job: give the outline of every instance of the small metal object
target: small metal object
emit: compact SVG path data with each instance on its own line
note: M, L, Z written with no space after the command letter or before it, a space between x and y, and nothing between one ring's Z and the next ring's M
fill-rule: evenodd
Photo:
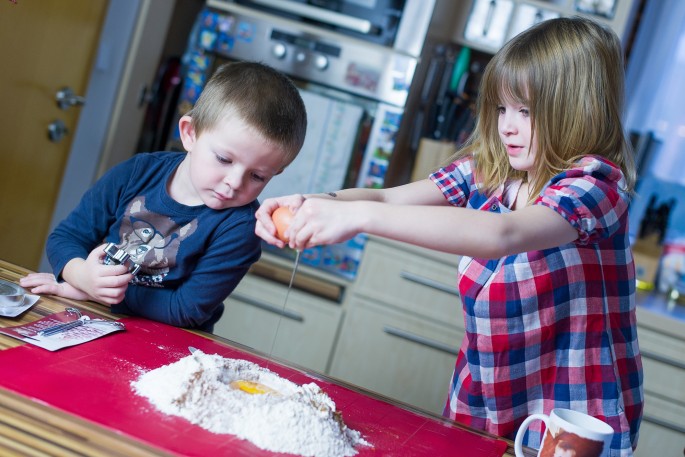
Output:
M102 263L109 265L122 265L127 266L131 274L136 275L140 270L141 266L130 259L130 254L119 248L113 243L109 243L104 247L105 257Z
M0 279L0 307L15 306L20 306L23 304L25 295L26 295L26 290L20 286L11 282Z
M73 106L81 106L85 104L85 98L82 96L76 95L73 90L69 87L62 87L56 94L56 99L57 105L60 109L65 110Z
M78 309L70 307L64 309L69 314L76 314L77 319L67 322L60 323L44 329L35 334L39 336L49 336L65 332L65 331L88 324L103 324L115 326L121 329L125 329L125 324L117 321L111 321L97 318L92 319L88 316L83 315Z
M58 119L51 122L48 126L48 137L52 143L59 143L69 132L65 124L62 120Z
M76 314L77 318L81 318L82 317L82 313L77 308L69 307L68 307L64 310L69 314Z
M77 319L73 321L68 322L55 325L47 328L37 333L40 336L49 336L64 332L71 329L84 325L88 319L90 318L86 316L82 316Z

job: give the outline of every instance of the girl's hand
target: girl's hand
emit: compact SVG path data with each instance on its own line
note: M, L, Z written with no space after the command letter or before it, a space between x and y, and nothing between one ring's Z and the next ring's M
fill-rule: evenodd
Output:
M286 234L290 241L289 246L293 249L299 250L320 245L333 244L348 240L363 231L364 223L371 217L369 211L374 203L361 201L339 201L323 198L309 198L304 201L295 215Z
M93 249L86 259L73 259L67 263L62 274L66 281L74 287L87 293L91 300L107 305L118 304L123 300L129 283L133 277L125 265L106 265L102 263L105 256L103 249L104 244Z
M304 195L297 194L288 196L266 199L260 206L255 215L257 220L255 230L255 234L271 245L281 248L285 247L285 243L277 237L277 231L271 216L275 210L280 207L287 207L295 214L305 200Z
M20 285L34 294L44 294L55 295L66 298L80 300L88 300L90 297L84 292L72 286L66 282L58 283L54 275L50 273L32 273L20 279Z

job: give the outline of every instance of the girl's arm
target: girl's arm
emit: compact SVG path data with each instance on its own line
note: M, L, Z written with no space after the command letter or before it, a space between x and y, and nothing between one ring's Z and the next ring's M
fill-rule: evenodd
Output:
M385 189L352 188L329 193L301 195L297 194L267 199L261 203L260 207L256 214L257 222L255 233L270 244L283 248L285 244L276 237L276 229L271 218L273 211L282 206L289 207L295 214L305 201L321 201L346 202L361 201L385 203L401 205L449 205L440 191L430 180L426 179L401 186Z
M567 220L550 208L534 205L509 213L502 214L457 207L390 204L372 201L339 202L326 199L306 199L290 225L290 246L296 250L318 245L341 242L363 232L446 252L481 258L498 258L512 254L555 247L575 240L579 235Z

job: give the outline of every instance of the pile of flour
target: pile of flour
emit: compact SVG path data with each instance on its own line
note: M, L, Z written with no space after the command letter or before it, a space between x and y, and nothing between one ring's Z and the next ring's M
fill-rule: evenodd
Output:
M313 383L300 386L246 360L230 359L197 351L176 362L145 373L131 385L137 394L148 398L155 407L165 413L182 417L214 433L231 434L247 440L265 450L315 457L345 457L356 455L355 445L369 445L358 432L348 428L344 423L331 398ZM246 381L257 382L277 392L265 394L251 394L229 386L234 381Z

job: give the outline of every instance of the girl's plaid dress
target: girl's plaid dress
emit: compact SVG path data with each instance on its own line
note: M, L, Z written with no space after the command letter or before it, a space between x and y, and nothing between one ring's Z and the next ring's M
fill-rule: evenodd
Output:
M444 414L456 420L512 440L520 424L531 413L549 413L555 406L585 412L609 423L616 431L611 447L611 455L631 455L636 442L643 407L642 376L635 317L635 274L628 234L628 195L622 190L625 183L620 168L602 158L587 155L573 168L557 175L547 183L533 204L547 206L564 217L579 232L577 241L550 249L522 253L499 259L461 258L459 282L466 332L457 361ZM489 197L478 192L479 184L474 177L472 160L462 159L430 175L452 205L500 213L509 212L510 191L519 183L511 183ZM536 420L523 443L539 449L542 424Z

